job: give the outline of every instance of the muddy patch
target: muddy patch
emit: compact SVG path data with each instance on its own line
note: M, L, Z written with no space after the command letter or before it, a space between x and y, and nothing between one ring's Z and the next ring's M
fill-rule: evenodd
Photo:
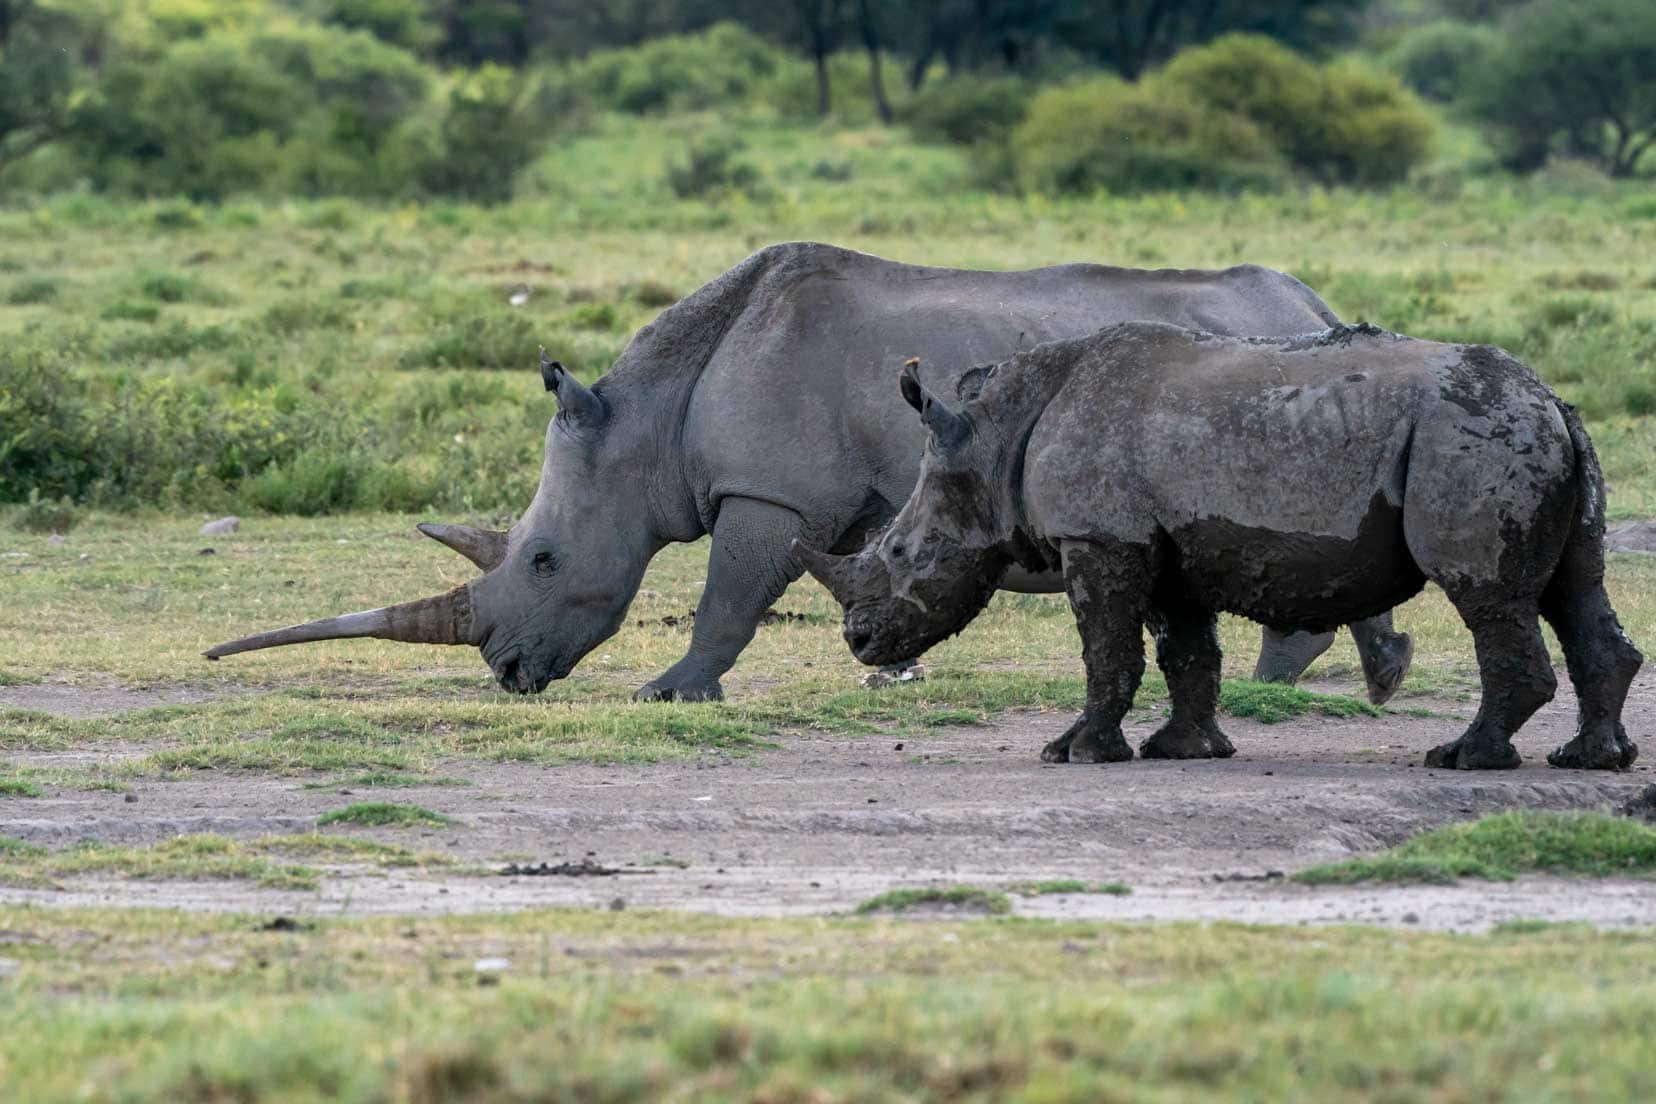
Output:
M39 683L0 687L0 708L18 708L75 719L94 718L158 706L202 704L236 697L253 691L228 687L205 687L180 685L133 688L114 686L87 687L57 683Z
M1304 887L1282 877L1306 866L1388 846L1427 828L1508 808L1617 810L1632 805L1656 777L1656 671L1636 680L1625 717L1647 758L1624 774L1559 771L1545 765L1545 752L1573 735L1575 705L1567 687L1520 732L1521 769L1477 774L1421 767L1424 751L1461 731L1476 705L1452 698L1410 699L1431 714L1340 718L1309 716L1273 725L1223 718L1238 755L1219 761L1143 761L1107 766L1042 765L1037 754L1073 719L1065 712L1020 712L984 724L878 736L787 735L761 755L645 765L532 765L465 761L432 764L433 772L472 783L422 791L419 801L454 820L444 827L351 830L349 834L448 855L453 869L330 870L318 892L295 894L240 884L71 880L60 890L0 889L0 899L278 912L288 916L489 911L534 907L686 909L733 915L841 914L890 889L967 886L1006 890L1038 879L1127 884L1131 895L1055 894L1012 900L1017 914L1137 920L1206 919L1290 923L1366 922L1470 931L1517 919L1584 920L1607 925L1643 924L1656 914L1656 881L1531 879L1441 887ZM201 831L244 837L309 831L320 815L363 796L327 775L206 771L181 780L131 779L131 795L53 788L40 798L0 800L0 834L59 848L86 839L133 845ZM1135 744L1164 719L1150 712L1127 726Z

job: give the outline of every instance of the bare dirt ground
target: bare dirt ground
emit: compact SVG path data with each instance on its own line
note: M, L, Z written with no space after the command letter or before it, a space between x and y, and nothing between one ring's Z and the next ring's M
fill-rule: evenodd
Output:
M479 873L336 870L314 894L267 890L243 884L72 880L56 891L0 888L0 900L322 914L464 912L543 906L682 908L732 914L791 914L842 911L887 888L935 885L1000 885L1059 878L1125 882L1132 895L1070 894L1013 898L1019 914L1118 919L1217 919L1281 923L1362 922L1473 930L1518 917L1646 925L1656 914L1656 881L1539 879L1442 887L1303 887L1281 877L1303 866L1393 844L1425 828L1506 808L1613 808L1656 779L1656 673L1646 669L1627 704L1627 724L1647 758L1626 775L1565 772L1546 767L1545 752L1572 734L1575 703L1561 672L1560 695L1519 733L1525 765L1517 771L1468 774L1420 767L1425 749L1458 733L1474 706L1444 699L1410 699L1434 715L1341 719L1310 716L1272 726L1230 717L1223 724L1240 750L1228 762L1151 762L1101 767L1040 765L1038 750L1071 721L1067 713L1017 713L984 726L936 729L918 738L785 736L779 749L745 757L643 766L532 766L468 762L444 763L439 772L472 784L389 791L304 787L317 778L235 773L133 783L132 794L68 791L0 804L0 833L56 847L84 840L134 844L197 831L247 836L310 830L318 814L357 800L414 801L455 818L451 828L369 831L375 838L448 854ZM585 862L625 871L603 876L499 875L504 863ZM4 688L0 702L43 708L43 686ZM1128 737L1136 744L1160 722L1155 716L1132 724Z

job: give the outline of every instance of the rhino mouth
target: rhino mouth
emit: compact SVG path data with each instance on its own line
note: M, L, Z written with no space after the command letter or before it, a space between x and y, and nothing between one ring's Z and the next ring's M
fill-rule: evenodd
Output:
M545 665L529 660L518 654L509 654L489 661L497 683L504 690L522 695L539 694L552 682L567 677L573 665L556 661Z

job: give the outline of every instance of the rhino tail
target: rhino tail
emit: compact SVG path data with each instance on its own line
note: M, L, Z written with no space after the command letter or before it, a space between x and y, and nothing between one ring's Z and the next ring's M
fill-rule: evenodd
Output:
M1606 490L1604 477L1594 447L1576 410L1572 405L1555 399L1555 403L1565 423L1576 461L1575 475L1576 491L1575 509L1566 546L1566 559L1582 550L1595 550L1602 574L1603 542L1605 527Z

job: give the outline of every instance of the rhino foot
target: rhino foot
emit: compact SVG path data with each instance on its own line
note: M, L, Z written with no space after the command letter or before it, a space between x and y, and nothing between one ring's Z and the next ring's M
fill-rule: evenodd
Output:
M1170 721L1145 740L1140 746L1140 754L1146 759L1175 759L1228 758L1234 755L1236 749L1213 720L1198 724Z
M1554 767L1570 769L1628 770L1638 756L1638 749L1618 723L1609 733L1602 728L1581 731L1575 738L1552 751L1548 756L1548 763Z
M1477 738L1475 728L1456 740L1433 749L1427 753L1424 764L1428 767L1465 770L1514 769L1520 766L1521 755L1508 738L1497 739Z
M701 702L723 700L722 685L716 680L696 682L673 682L664 677L646 684L633 694L633 700L640 702Z
M1373 642L1371 648L1365 650L1361 656L1369 701L1376 706L1384 704L1396 693L1411 665L1414 645L1411 635L1407 633L1391 633Z
M1130 761L1134 753L1117 725L1105 726L1092 723L1083 715L1062 736L1046 745L1041 754L1041 761L1051 763L1085 763L1092 764Z

